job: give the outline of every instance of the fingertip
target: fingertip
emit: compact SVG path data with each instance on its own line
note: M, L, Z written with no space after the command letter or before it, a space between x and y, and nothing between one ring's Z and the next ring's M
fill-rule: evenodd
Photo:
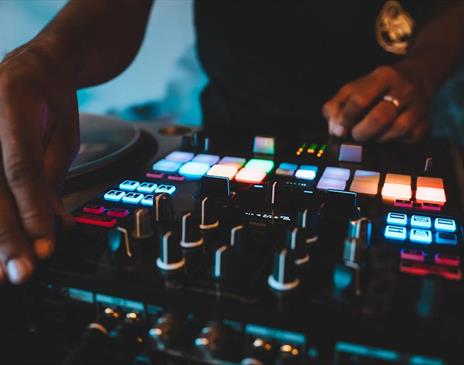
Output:
M7 276L5 272L5 270L0 264L0 285L2 285L6 282L7 278Z
M36 255L39 259L45 259L51 256L53 252L54 248L54 244L52 240L43 238L42 239L38 239L34 241L34 251Z
M337 124L335 124L333 128L333 134L338 137L343 137L346 133L346 129L343 125Z
M18 258L10 259L6 265L8 277L11 283L18 285L18 284L22 284L28 280L32 274L34 269L34 266L31 259L26 257L20 257Z

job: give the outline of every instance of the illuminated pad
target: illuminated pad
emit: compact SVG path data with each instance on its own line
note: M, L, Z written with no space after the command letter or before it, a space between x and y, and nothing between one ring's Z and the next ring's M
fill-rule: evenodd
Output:
M138 186L137 191L137 192L151 194L156 190L157 184L149 182L143 182Z
M123 203L136 204L140 203L144 196L143 194L134 192L129 192L131 193L127 193L122 199L122 201Z
M141 200L141 204L145 206L153 206L153 204L154 196L150 194L150 195L143 196L145 197Z
M426 230L414 228L410 230L410 241L412 242L424 244L431 244L432 242L432 233L430 230Z
M385 178L385 182L382 189L382 197L385 199L410 200L412 195L411 186L411 176L407 175L391 174L387 174Z
M376 195L378 192L378 187L380 179L380 172L361 170L356 170L354 176L352 183L350 187L350 191L358 193L366 194L371 195Z
M446 197L444 187L444 183L443 179L439 178L429 177L418 177L417 180L416 200L419 202L426 202L442 204L446 203Z
M350 176L350 170L345 168L331 167L326 167L321 178L326 178L337 179L345 181L349 180Z
M448 245L456 245L457 243L457 238L456 234L448 232L436 232L435 237L435 241L437 244Z
M140 184L138 181L129 180L125 180L119 184L119 189L127 191L135 191Z
M265 178L267 173L263 171L264 170L243 168L239 171L235 177L236 182L251 183L258 183L262 182Z
M252 159L248 161L248 162L245 166L246 169L251 170L258 170L262 171L266 174L270 172L273 168L275 163L271 160L257 159Z
M412 214L411 221L411 227L420 228L430 229L432 225L432 223L431 218L427 216L413 215Z
M453 219L443 218L436 218L434 224L435 229L440 231L451 232L455 232L456 230L456 223Z
M124 197L126 193L122 191L116 190L111 190L104 194L104 199L108 201L118 202Z
M340 147L339 157L339 161L350 162L358 163L362 162L362 145L342 144Z
M295 177L299 179L310 180L314 180L316 177L318 169L318 167L313 165L301 165L299 169L295 172Z
M155 193L159 194L164 193L166 193L171 195L176 191L176 187L171 185L160 185L156 188Z
M190 152L176 151L174 151L165 157L165 160L178 162L183 163L190 161L194 156L194 154Z
M199 162L208 164L211 166L215 164L219 161L220 157L216 155L204 154L199 154L191 161L194 162Z
M402 227L394 226L386 226L384 234L385 238L394 240L398 240L402 241L406 240L407 236L407 233L406 228Z
M235 168L239 169L245 164L246 160L245 158L229 156L226 156L222 158L219 163L221 165L227 165L237 167Z
M407 224L407 215L402 213L393 212L389 212L387 216L387 223L393 225L397 225L406 226Z
M238 169L236 167L228 165L215 165L211 167L207 173L208 176L222 177L226 177L230 180L232 180L236 174Z
M285 176L293 176L298 168L298 165L292 163L288 163L285 162L281 163L280 164L276 171L275 170L276 175Z
M267 137L257 136L254 138L253 151L254 153L263 154L273 155L275 151L275 139L271 137Z
M344 190L346 187L346 181L342 180L326 178L321 178L318 183L317 185L317 189L322 190L330 190L328 189L337 190Z
M152 167L153 170L162 172L171 173L177 172L180 167L182 166L182 162L171 161L164 159L155 163Z
M198 162L188 162L182 166L179 170L180 175L192 178L199 178L206 174L209 169L210 169L210 165L206 163Z

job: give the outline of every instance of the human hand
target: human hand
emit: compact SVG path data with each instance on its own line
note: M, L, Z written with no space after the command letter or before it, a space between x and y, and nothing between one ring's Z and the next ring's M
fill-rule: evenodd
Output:
M328 122L329 133L339 137L350 135L357 141L362 142L369 140L375 140L382 142L397 140L412 142L423 138L427 132L429 125L427 119L428 105L431 98L428 94L422 82L413 78L408 70L399 66L381 66L369 74L345 85L338 91L336 95L323 106L323 113Z

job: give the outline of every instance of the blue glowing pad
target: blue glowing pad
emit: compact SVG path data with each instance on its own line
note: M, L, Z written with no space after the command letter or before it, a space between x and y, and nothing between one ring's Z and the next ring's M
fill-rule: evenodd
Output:
M432 233L430 230L426 230L413 228L410 232L410 241L412 242L424 244L431 244L432 242Z
M194 156L194 154L190 152L176 151L174 151L165 157L165 160L178 162L183 163L190 161Z
M432 225L432 223L431 218L427 216L413 215L412 214L410 225L411 223L411 227L420 228L430 229Z
M116 190L111 190L104 194L104 199L108 201L118 202L124 197L126 193L122 191Z
M435 235L435 241L437 244L446 245L457 245L457 238L456 234L448 232L437 232Z
M140 203L144 196L143 194L134 192L129 192L131 193L127 193L122 199L122 202L125 203L132 204L136 204Z
M248 161L248 162L245 166L246 169L253 170L259 170L265 172L266 174L270 172L274 167L274 163L272 160L256 159L252 159Z
M280 164L276 171L275 170L276 175L287 176L293 176L295 172L298 168L298 165L290 163L286 163L284 162Z
M389 224L405 226L407 225L408 219L406 214L394 212L389 212L387 216L387 223Z
M216 155L204 154L199 154L191 161L194 162L206 163L209 164L211 166L215 164L219 161L220 157Z
M406 240L407 234L406 228L402 227L394 226L386 226L384 235L386 239L398 240L402 241Z
M441 218L436 218L434 224L435 229L440 231L451 232L455 232L456 230L456 223L453 219Z
M129 180L125 180L119 184L119 189L127 191L135 191L140 184L138 181Z
M150 194L151 195L147 195L141 200L141 204L145 206L153 206L153 204L154 196Z
M295 177L299 179L310 180L314 180L316 177L318 169L318 167L313 165L301 165L299 169L296 172Z
M155 191L155 193L159 194L164 193L170 194L171 195L176 191L176 187L171 185L159 185Z
M152 167L153 170L162 172L171 173L177 172L178 169L182 166L182 162L170 161L164 159L155 163Z
M199 178L206 174L209 169L210 169L210 165L206 163L198 162L188 162L181 167L179 171L180 175L192 178Z
M143 182L138 186L137 191L138 192L150 194L154 193L155 189L156 189L157 185L156 183L147 182Z

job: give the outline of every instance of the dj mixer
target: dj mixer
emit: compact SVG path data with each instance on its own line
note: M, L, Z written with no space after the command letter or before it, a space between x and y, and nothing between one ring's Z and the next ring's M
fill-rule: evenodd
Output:
M311 135L255 135L239 130L222 131L206 130L171 138L157 133L156 150L147 163L130 168L112 167L112 182L102 184L74 208L75 228L59 231L57 250L25 297L36 314L35 324L44 338L51 332L46 346L58 349L53 363L74 364L369 364L437 365L462 363L464 308L462 223L464 176L462 158L457 148L445 140L431 139L417 145L363 145Z

